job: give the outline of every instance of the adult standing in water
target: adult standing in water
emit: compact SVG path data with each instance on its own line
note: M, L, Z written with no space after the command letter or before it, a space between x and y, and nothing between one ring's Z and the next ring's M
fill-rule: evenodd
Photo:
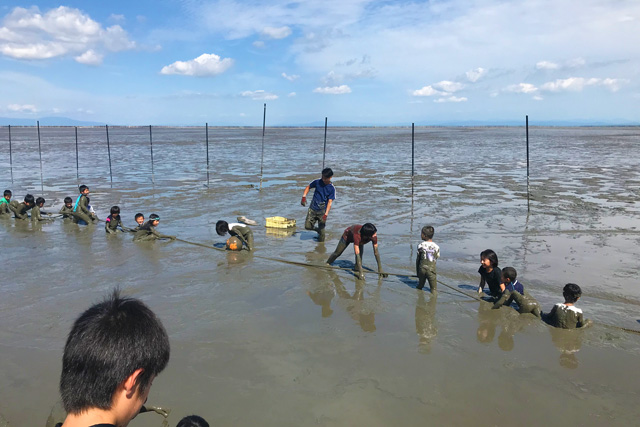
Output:
M311 188L315 189L311 204L308 210L305 222L305 230L314 230L318 232L318 242L324 242L325 238L325 233L326 221L331 208L332 204L336 197L336 193L335 188L331 182L333 171L329 168L324 168L321 173L321 178L311 182L304 190L301 202L301 206L306 206L306 197ZM315 228L316 221L319 225Z

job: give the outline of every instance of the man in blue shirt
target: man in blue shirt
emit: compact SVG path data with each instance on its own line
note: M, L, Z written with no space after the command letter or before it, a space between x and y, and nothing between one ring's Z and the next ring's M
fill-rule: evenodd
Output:
M331 182L333 171L329 168L322 169L322 178L312 181L304 190L301 202L301 206L306 206L306 197L311 188L315 189L311 204L308 210L305 222L305 229L310 230L314 230L318 232L318 242L323 242L325 238L325 229L327 217L331 209L332 203L336 196L335 188ZM315 227L316 221L318 224L317 228Z

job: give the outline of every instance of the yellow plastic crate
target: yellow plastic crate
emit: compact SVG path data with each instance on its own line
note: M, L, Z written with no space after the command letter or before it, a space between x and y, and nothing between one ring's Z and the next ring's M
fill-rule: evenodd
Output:
M285 228L283 229L295 227L296 223L296 220L278 216L270 217L265 218L266 222L266 227L279 228Z

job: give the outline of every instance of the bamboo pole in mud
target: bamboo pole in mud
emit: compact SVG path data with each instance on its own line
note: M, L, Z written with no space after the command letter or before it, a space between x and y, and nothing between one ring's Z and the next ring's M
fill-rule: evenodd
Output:
M325 165L326 148L327 136L327 122L328 118L326 117L325 117L324 136L323 155L323 159L322 168L324 171Z
M10 160L10 165L11 181L13 185L13 177L12 158L12 148L11 129L11 125L8 125L9 138L9 142Z
M528 115L526 115L526 146L527 168L527 203L528 211L530 211L530 194L529 173L529 132Z
M155 182L154 175L154 164L153 151L152 132L152 127L153 126L149 125L149 129L150 147L151 162L152 172L152 182Z
M263 123L262 134L262 147L261 162L260 183L259 190L261 190L263 177L263 172L264 152L264 139L265 135L266 115L266 103L264 103Z
M413 198L414 188L414 175L415 155L415 123L412 123L412 167L411 171L412 189L412 196Z
M75 140L76 160L77 180L78 182L79 180L79 159L78 140L78 129L76 125L75 127Z
M206 165L207 183L207 187L209 187L210 174L209 167L209 146L208 127L208 123L205 124L206 148Z
M41 179L41 189L44 194L43 183L43 175L42 158L41 145L41 141L40 130L39 121L37 121L37 132L38 136L39 154L40 165Z
M108 125L105 125L107 142L108 153L109 165L110 176L111 188L113 183L112 176L112 167L110 149L110 143L109 134Z

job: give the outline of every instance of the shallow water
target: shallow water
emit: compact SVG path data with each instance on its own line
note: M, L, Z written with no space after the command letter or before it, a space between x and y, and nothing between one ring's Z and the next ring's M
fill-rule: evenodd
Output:
M60 221L39 226L8 220L0 221L5 271L0 302L0 414L13 425L42 425L56 400L62 347L75 316L116 286L148 303L164 322L173 344L170 366L155 380L149 403L171 408L170 426L189 413L201 414L213 425L418 425L428 421L463 424L564 424L560 417L585 425L637 423L639 336L606 325L639 329L640 289L637 282L640 213L638 153L640 138L639 128L530 128L530 211L527 206L524 128L416 128L415 178L411 187L411 129L332 128L328 131L326 164L334 169L338 198L329 217L326 244L318 244L302 226L306 211L299 203L303 188L322 168L323 129L266 129L262 188L259 192L262 129L209 128L210 179L208 188L204 128L153 128L154 175L150 166L149 128L109 128L113 184L111 188L105 128L79 128L79 182L76 177L74 128L41 128L43 181L41 185L37 135L34 128L12 128L13 186L11 182L7 128L0 129L0 180L20 200L26 192L45 196L49 208L57 212L65 196L76 196L78 182L91 186L91 201L102 219L116 203L130 226L137 211L162 215L160 231L199 243L222 243L212 227L217 220L243 215L261 222L273 214L298 219L296 233L285 237L255 226L256 254L225 253L182 243L133 244L130 236L105 236L102 227L80 227ZM478 284L479 251L490 247L498 252L501 266L514 265L522 282L546 310L562 300L561 287L569 281L580 284L584 294L578 305L598 324L584 331L557 331L506 308L494 310L441 285L438 297L414 289L416 280L393 276L380 282L371 273L363 283L344 270L330 271L278 263L265 257L312 263L324 263L346 226L367 221L377 224L383 265L391 272L412 274L420 227L432 223L443 256L438 262L439 280L468 293ZM131 426L160 426L160 416L144 413ZM351 268L353 259L350 247L336 264ZM375 268L371 247L366 247L364 265Z

